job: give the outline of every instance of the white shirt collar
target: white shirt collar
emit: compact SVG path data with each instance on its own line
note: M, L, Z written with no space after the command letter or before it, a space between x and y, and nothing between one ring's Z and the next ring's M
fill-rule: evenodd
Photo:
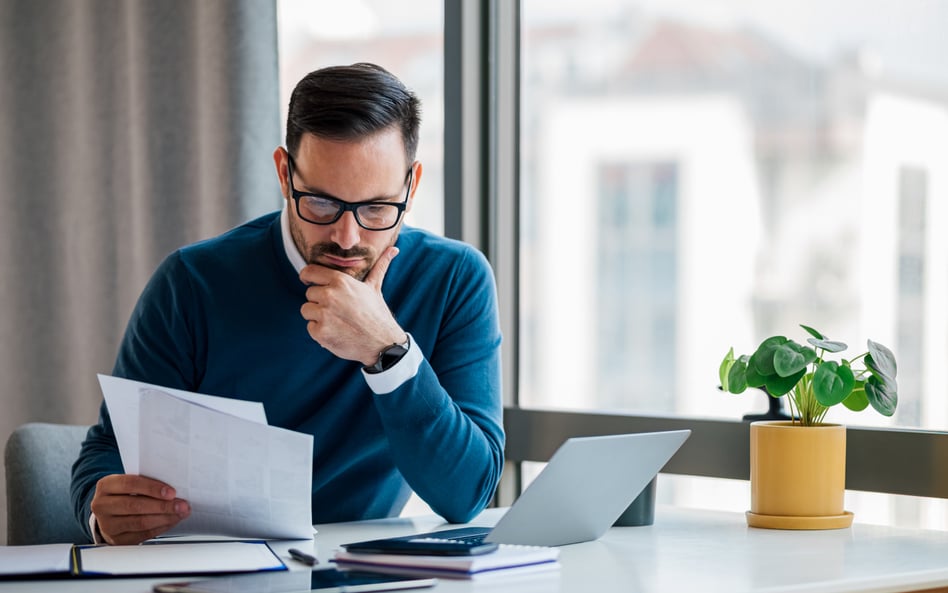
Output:
M299 274L305 266L306 263L294 242L289 227L289 217L288 208L289 201L285 200L281 215L281 224L283 244L288 259Z

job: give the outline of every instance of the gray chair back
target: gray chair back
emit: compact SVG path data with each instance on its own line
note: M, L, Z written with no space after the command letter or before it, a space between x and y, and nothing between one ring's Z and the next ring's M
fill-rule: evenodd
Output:
M89 539L75 517L70 497L71 467L78 455L89 426L40 423L28 423L17 428L8 438L5 449L5 468L7 503L7 544L12 545L59 543L89 543Z

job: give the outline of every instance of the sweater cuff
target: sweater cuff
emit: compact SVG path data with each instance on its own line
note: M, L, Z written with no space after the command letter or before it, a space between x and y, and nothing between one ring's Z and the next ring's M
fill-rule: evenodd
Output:
M418 346L414 341L411 335L406 333L409 343L408 351L400 360L387 370L379 373L368 373L363 370L362 372L368 385L373 392L378 395L390 393L415 376L424 358Z

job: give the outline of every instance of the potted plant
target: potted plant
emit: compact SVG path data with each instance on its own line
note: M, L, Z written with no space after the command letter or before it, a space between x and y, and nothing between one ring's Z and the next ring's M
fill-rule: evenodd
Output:
M897 405L896 361L893 353L881 344L868 340L868 350L852 359L830 357L848 349L845 343L830 340L812 327L800 326L810 335L805 346L783 336L773 336L763 341L751 355L736 356L732 347L720 365L719 372L722 390L737 394L756 386L777 399L787 394L791 421L751 423L751 509L747 514L748 525L759 527L802 529L848 528L854 516L842 508L845 483L845 426L823 422L827 411L838 403L856 412L871 407L885 416L893 416Z

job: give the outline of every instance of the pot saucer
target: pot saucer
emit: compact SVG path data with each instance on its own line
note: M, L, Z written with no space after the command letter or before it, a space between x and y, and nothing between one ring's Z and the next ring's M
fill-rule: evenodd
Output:
M784 516L757 514L747 511L746 516L747 524L752 527L774 529L809 530L836 529L847 528L851 526L854 516L852 512L846 511L841 515L819 516Z

